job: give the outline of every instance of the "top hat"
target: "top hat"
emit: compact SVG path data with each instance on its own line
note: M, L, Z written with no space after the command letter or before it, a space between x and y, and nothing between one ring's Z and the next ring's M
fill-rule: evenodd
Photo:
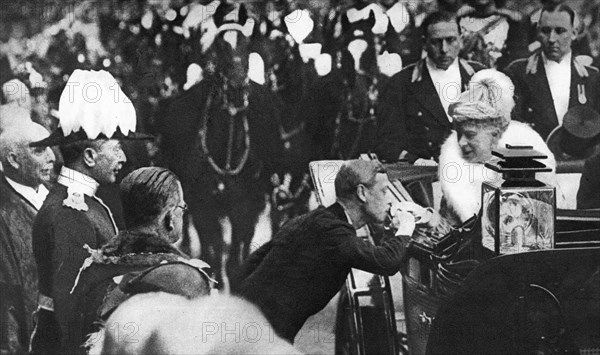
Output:
M71 75L60 97L58 114L59 126L50 136L40 141L30 143L31 147L63 145L85 140L108 139L130 140L141 139L153 139L151 135L135 132L137 122L135 109L131 101L122 91L115 78L109 73L103 70L99 71L80 70L76 69Z
M546 141L547 145L554 154L557 160L566 160L585 159L600 151L600 114L587 106L580 105L570 108L564 116L562 125L557 127L551 132Z

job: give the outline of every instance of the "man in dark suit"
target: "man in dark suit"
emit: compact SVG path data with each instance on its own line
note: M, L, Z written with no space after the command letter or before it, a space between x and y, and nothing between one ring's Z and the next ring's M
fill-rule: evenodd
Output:
M455 14L439 12L428 16L423 23L422 27L425 33L424 46L427 52L427 57L407 67L390 79L381 97L379 111L378 143L375 150L381 159L392 162L402 159L420 165L435 165L440 152L440 147L452 129L452 122L447 113L448 106L459 97L466 87L471 77L476 71L483 69L483 65L457 58L462 45L458 22Z
M296 218L285 224L275 237L248 257L239 276L241 283L235 292L259 306L278 335L292 342L308 317L320 311L341 288L352 267L373 273L391 275L398 271L405 255L406 245L415 227L415 218L407 212L398 212L396 223L398 230L394 236L386 236L380 245L376 246L357 237L356 230L368 223L383 222L390 208L388 192L388 179L382 164L374 161L353 160L343 165L335 179L337 202L328 208L323 207Z
M600 111L600 76L597 69L581 64L572 54L572 43L577 34L574 24L575 12L565 4L546 6L541 13L537 33L543 50L524 59L516 60L507 67L506 72L514 82L517 101L515 111L516 119L530 124L545 140L553 130L562 124L563 118L568 109L580 105L587 106L597 111Z
M26 353L29 346L29 340L33 327L31 317L37 306L38 286L37 266L33 256L31 234L34 219L48 193L44 183L51 177L55 158L54 153L48 148L29 148L28 143L46 138L49 134L45 128L35 123L25 121L14 124L1 133L0 148L0 159L4 170L0 177L0 314L3 323L0 345L1 353L14 354ZM10 114L16 110L25 110L17 107L4 112Z

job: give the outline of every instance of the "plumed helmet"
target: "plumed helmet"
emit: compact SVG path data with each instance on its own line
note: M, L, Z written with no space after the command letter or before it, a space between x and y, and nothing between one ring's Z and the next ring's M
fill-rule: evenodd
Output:
M109 72L102 70L98 71L77 69L71 75L61 95L59 102L59 127L46 139L31 143L30 146L45 146L62 145L89 139L149 139L153 137L144 134L136 133L136 112L131 100L124 94L116 80Z

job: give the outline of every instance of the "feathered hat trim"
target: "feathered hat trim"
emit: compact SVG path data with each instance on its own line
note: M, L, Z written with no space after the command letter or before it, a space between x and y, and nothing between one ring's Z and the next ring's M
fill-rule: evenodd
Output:
M511 118L511 113L515 105L514 98L514 86L511 80L504 74L494 69L485 69L474 74L469 83L469 89L462 93L458 101L450 105L449 110L449 114L458 122L473 120L500 120L503 128L509 125Z
M88 139L151 139L152 136L136 133L136 112L131 100L124 94L116 80L111 74L105 71L81 70L77 69L71 75L61 95L59 102L59 128L44 140L31 143L30 146L45 146L62 145Z

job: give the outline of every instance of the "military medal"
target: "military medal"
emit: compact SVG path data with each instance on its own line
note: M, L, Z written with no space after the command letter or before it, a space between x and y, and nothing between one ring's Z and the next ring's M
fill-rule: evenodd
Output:
M583 84L579 84L577 85L578 91L578 100L580 104L584 105L587 103L587 99L585 91L585 87Z
M84 194L81 192L69 187L67 191L67 198L63 202L63 206L64 206L80 211L88 211L88 207L86 203L85 204Z

